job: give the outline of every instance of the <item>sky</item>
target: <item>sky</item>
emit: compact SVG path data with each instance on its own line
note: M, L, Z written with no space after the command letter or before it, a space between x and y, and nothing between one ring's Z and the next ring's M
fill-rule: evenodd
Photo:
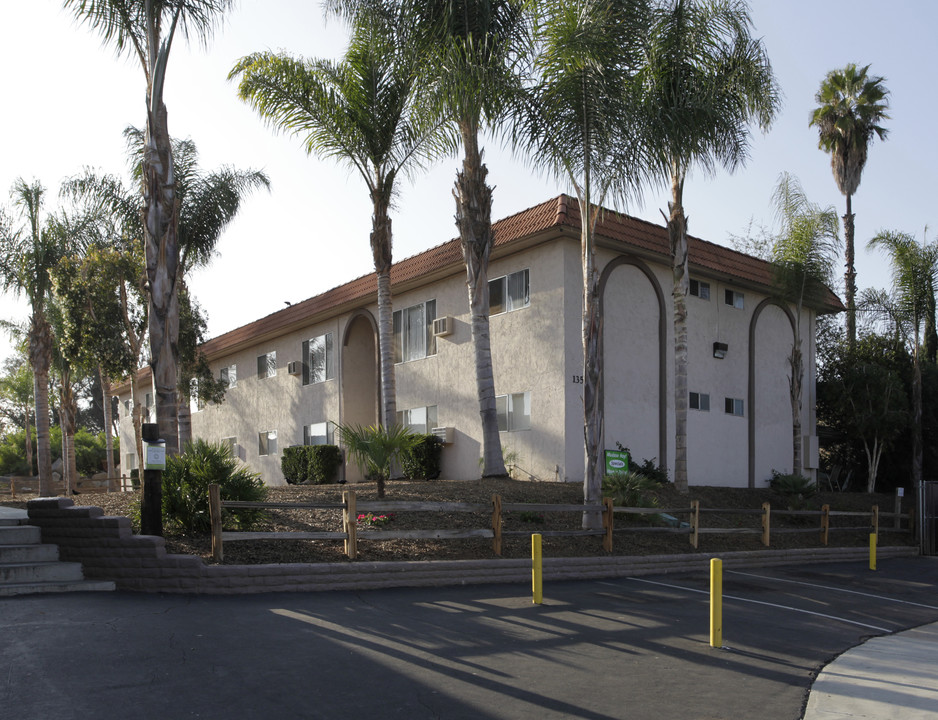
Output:
M272 188L250 196L222 238L213 264L194 275L188 284L208 316L210 338L373 271L369 247L370 205L364 183L346 166L307 155L299 138L276 133L239 99L226 74L240 57L261 50L285 51L305 57L340 57L348 38L344 24L325 20L319 3L308 0L242 0L206 46L177 38L171 51L165 95L170 135L195 141L203 170L227 165L266 171ZM817 148L817 131L807 124L819 84L828 71L855 62L884 77L891 93L887 141L873 143L853 205L856 221L858 286L889 287L888 265L882 255L865 250L866 242L882 229L905 231L920 238L938 219L933 199L938 185L938 147L931 141L938 102L930 85L922 85L935 69L934 28L938 26L938 4L930 0L901 0L888 4L866 0L752 0L754 35L763 39L783 94L783 108L768 134L754 129L748 162L731 175L723 169L710 176L692 172L685 185L684 202L692 235L727 246L754 226L773 224L772 192L782 171L798 176L809 199L844 213L845 200L835 186L828 156ZM145 79L137 60L118 55L62 7L60 0L0 3L0 98L0 206L13 210L8 192L17 177L40 181L47 189L47 209L57 208L59 183L87 168L128 177L123 128L145 125ZM401 187L393 209L394 259L401 260L455 237L453 183L459 159L451 156ZM491 137L485 141L485 158L494 190L493 219L506 217L571 189L566 183L534 173ZM618 209L661 225L668 198L667 187L648 188L641 202ZM24 301L0 295L0 318L24 322L29 315ZM0 360L12 352L8 338L0 337Z

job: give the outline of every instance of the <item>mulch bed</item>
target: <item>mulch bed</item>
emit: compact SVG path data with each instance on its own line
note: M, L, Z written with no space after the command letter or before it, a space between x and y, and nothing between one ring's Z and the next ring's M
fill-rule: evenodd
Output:
M832 511L869 512L877 503L883 513L894 510L894 497L886 494L846 493L821 493L805 502L795 502L768 489L743 489L693 486L685 496L667 484L656 495L659 508L689 508L691 500L699 500L702 508L761 510L763 502L772 503L771 529L820 527L818 517L785 517L779 512L785 509L818 509L828 503ZM491 503L492 495L501 495L503 503L582 503L581 484L487 479L475 481L393 481L387 485L386 500ZM368 541L369 528L360 524L358 545L359 561L481 559L494 557L490 539ZM265 540L225 542L225 564L348 562L341 541ZM530 557L530 533L554 530L575 530L581 528L581 513L534 513L504 512L504 531L527 531L524 537L505 537L502 557L521 558ZM481 513L397 512L380 528L385 530L491 528L491 511ZM295 509L266 511L267 518L255 529L262 531L341 531L341 510ZM616 532L613 555L640 555L694 552L686 534L649 532ZM353 489L359 502L378 499L374 483L347 485L269 487L268 501L282 503L341 502L343 490ZM600 537L543 537L544 557L592 557L605 555ZM764 549L759 534L701 534L698 552L719 552ZM137 493L99 493L76 496L76 504L101 506L107 515L130 515ZM179 535L167 526L165 535L168 552L199 555L211 563L210 537ZM701 527L761 529L761 515L701 512ZM791 534L775 533L772 537L772 549L820 547L818 532ZM868 530L830 532L830 547L866 546L870 540ZM881 521L880 545L915 545L910 533L893 533L891 519ZM870 521L862 517L839 518L831 518L831 527L865 527ZM650 521L616 514L616 528L649 526ZM0 499L0 504L23 507L30 497L18 495L16 501Z

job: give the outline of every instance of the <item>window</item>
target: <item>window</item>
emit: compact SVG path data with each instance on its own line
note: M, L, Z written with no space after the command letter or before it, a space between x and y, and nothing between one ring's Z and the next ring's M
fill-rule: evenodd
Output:
M277 454L277 431L259 432L259 441L258 452L260 456L274 455Z
M125 470L129 472L137 468L137 458L136 454L132 453L125 454Z
M710 399L709 394L693 392L689 392L689 407L691 409L709 412L710 408Z
M742 399L730 398L725 398L725 410L726 414L729 414L742 417L744 414L744 402Z
M318 383L334 378L333 333L328 333L303 342L302 346L303 368L303 385Z
M126 399L123 404L124 410L124 417L128 418L132 417L133 403L132 399Z
M438 426L437 414L438 406L430 406L411 409L398 412L397 419L400 424L416 433L426 434L430 433L432 429Z
M693 279L690 279L690 294L704 300L710 300L710 283Z
M499 431L506 431L529 430L531 426L530 392L526 392L508 395L496 396L496 408Z
M220 444L228 448L233 458L238 458L237 450L237 446L236 437L226 437L221 439Z
M433 321L436 317L436 300L430 300L393 313L393 337L394 363L400 363L436 355L436 340L432 333L432 327Z
M143 422L150 422L151 418L151 412L153 408L153 397L152 393L145 393L145 404L143 414Z
M744 309L744 294L730 289L725 289L725 304L738 309Z
M529 289L529 270L525 269L514 273L494 279L489 281L490 315L495 315L520 309L529 306L530 302Z
M276 352L272 351L257 358L257 366L258 378L262 379L276 376L276 371L277 367L276 362Z
M304 426L304 445L334 445L335 424L329 421Z
M236 387L237 383L237 364L231 364L233 365L221 368L219 380L228 389Z
M202 399L199 395L199 378L192 378L190 381L190 395L189 399L190 403L190 412L197 412L204 409L204 403Z

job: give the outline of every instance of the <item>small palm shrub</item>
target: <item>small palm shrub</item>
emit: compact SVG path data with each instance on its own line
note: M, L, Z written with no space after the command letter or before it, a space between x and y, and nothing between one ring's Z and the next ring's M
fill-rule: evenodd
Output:
M603 496L612 498L615 505L623 507L657 507L657 501L653 493L661 486L659 482L638 472L632 471L604 475L602 487Z
M423 479L428 480L437 479L441 472L441 458L443 443L436 435L430 434L418 435L416 442L401 454L401 465L405 476L411 479Z
M770 489L788 498L789 509L802 509L807 506L807 501L818 492L817 485L808 478L796 473L783 473L773 470L770 482Z
M419 436L400 424L396 424L390 427L380 425L362 426L336 426L347 452L365 476L374 478L377 483L377 496L382 499L385 495L385 483L389 479L393 463L399 461L403 453L407 452L417 441Z
M267 490L259 475L252 472L231 454L229 445L215 444L199 439L187 445L182 455L167 457L166 468L162 476L162 506L164 523L187 534L201 534L210 532L211 526L209 511L208 486L214 482L220 486L221 499L259 502L266 498ZM263 519L262 511L249 509L225 510L224 518L226 526L241 530L249 529Z

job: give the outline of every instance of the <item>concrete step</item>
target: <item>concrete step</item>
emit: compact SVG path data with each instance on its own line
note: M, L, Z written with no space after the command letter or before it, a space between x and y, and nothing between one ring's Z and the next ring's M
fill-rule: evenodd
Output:
M81 563L52 561L33 563L29 562L21 563L12 563L0 565L0 585L11 584L53 582L76 582L84 579Z
M37 544L41 542L41 531L39 527L24 525L16 525L14 526L0 526L0 545L16 545Z
M54 562L59 560L58 546L50 544L25 544L23 545L0 545L0 565L12 563Z
M103 591L115 591L115 583L111 581L80 580L80 581L67 581L20 583L0 584L0 597L5 597L28 594L76 592Z

